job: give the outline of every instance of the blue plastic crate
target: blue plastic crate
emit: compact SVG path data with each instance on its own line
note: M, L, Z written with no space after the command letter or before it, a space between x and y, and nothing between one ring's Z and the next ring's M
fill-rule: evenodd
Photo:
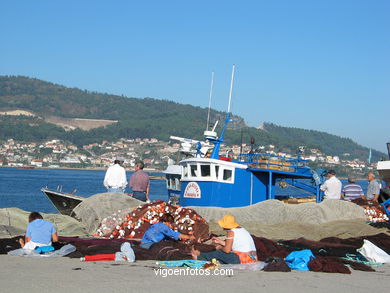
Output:
M388 208L390 205L390 199L387 200L381 204L384 208L385 211L390 218L390 212Z

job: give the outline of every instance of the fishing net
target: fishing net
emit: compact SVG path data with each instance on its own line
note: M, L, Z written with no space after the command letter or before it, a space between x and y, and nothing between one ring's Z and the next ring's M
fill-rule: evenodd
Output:
M188 245L180 241L167 240L156 243L151 246L150 249L145 249L140 247L137 241L126 239L107 239L103 238L97 239L85 239L74 237L60 237L59 240L62 244L73 244L78 249L73 253L69 254L68 257L75 258L79 258L86 255L105 254L111 254L120 251L121 244L125 242L130 242L135 253L137 261L142 260L179 260L192 259L191 252L191 248L192 244ZM193 243L195 249L204 252L215 250L216 246L198 243ZM0 253L1 251L1 245L4 240L0 239Z
M25 234L26 229L28 222L28 217L30 213L17 208L4 208L0 210L0 238L12 237ZM84 227L84 225L75 219L71 217L63 215L57 214L42 214L43 218L48 221L54 224L59 235L87 236L88 234Z
M352 202L362 207L363 207L366 218L367 221L371 223L385 223L389 221L389 217L386 212L383 206L378 203L379 202L368 201L361 198L359 198L352 201Z
M339 200L328 200L318 203L287 204L277 200L268 200L251 206L235 208L203 207L191 207L196 211L208 222L212 233L218 234L222 234L223 230L219 227L216 221L224 216L224 214L231 214L235 216L237 222L254 235L263 236L272 239L293 239L301 237L314 240L318 240L325 237L334 236L344 238L375 234L380 232L376 229L366 225L366 219L363 208L353 203Z
M207 207L191 207L208 221L215 221L223 217L224 214L232 214L240 224L255 221L262 224L272 225L280 223L291 222L297 222L315 224L322 224L328 222L340 220L365 219L364 211L361 207L349 202L338 200L326 200L320 203L287 204L277 200L269 200L245 207L231 208Z
M204 219L197 214L194 210L170 204L160 200L142 205L132 210L128 209L123 210L119 210L108 217L104 218L100 224L94 236L98 236L112 239L117 238L134 238L138 239L142 238L147 229L152 225L160 221L160 218L166 213L170 214L174 217L173 230L177 231L183 234L193 235L197 238L207 238L209 230L207 224Z
M236 218L237 222L253 234L271 239L282 239L286 240L304 237L311 240L317 240L327 237L334 236L345 238L376 234L387 230L386 228L378 229L366 224L366 217L363 208L353 203L339 200L327 200L319 204L312 203L288 204L275 200L270 200L247 207L231 208L205 207L194 207L183 210L192 210L207 222L202 226L200 222L192 226L193 233L205 233L209 231L219 235L224 233L215 221L227 214L233 214ZM107 230L101 235L108 238L115 229L120 236L119 231L124 230L125 234L133 232L134 228L127 228L129 221L126 217L127 226L117 227L123 224L124 217L144 203L123 194L113 193L102 193L87 198L74 209L74 215L80 222L70 217L59 215L44 215L45 219L52 221L56 226L60 235L91 235L96 232L102 221L115 213L119 215ZM24 234L27 224L28 212L13 208L0 209L0 237L10 237ZM152 222L149 220L142 223L138 228L133 238L139 238ZM185 230L191 226L177 223L180 232L186 233L192 230ZM146 209L140 209L137 213L134 223L140 220L141 215L145 214ZM172 212L170 205L165 205L168 209ZM158 206L153 203L154 209Z
M99 225L103 220L105 218L111 215L119 210L131 210L144 203L144 202L138 200L128 196L124 194L116 193L100 193L102 194L97 194L83 200L73 211L73 216L82 222L90 235L96 232Z

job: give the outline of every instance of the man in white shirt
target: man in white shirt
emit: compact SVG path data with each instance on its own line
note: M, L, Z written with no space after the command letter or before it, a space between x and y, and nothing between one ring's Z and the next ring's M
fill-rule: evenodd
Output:
M123 168L124 159L119 157L115 159L114 164L107 169L104 180L103 185L107 188L107 192L122 193L124 193L127 184L126 173L124 166Z
M325 193L324 199L339 199L341 198L342 184L340 180L336 177L336 172L333 170L329 170L327 176L328 179L322 184L320 189Z

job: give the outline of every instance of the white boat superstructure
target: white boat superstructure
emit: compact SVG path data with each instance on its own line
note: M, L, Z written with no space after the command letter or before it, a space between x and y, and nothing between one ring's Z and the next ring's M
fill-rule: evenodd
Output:
M390 142L387 143L388 156L388 160L384 161L379 161L377 164L377 170L380 176L380 179L386 182L386 187L390 187Z
M388 155L389 160L378 161L377 166L377 170L379 174L380 179L384 181L386 185L387 186L382 186L380 197L380 201L385 202L389 200L390 198L390 142L387 143Z
M390 186L390 160L386 161L379 161L377 164L377 170L379 174L381 180L385 181L386 185L386 186Z

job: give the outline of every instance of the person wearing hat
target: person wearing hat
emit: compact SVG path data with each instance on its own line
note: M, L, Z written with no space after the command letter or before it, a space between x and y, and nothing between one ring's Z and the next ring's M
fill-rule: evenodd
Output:
M215 237L211 238L216 245L216 250L209 252L201 252L193 248L191 253L193 258L194 259L210 261L214 259L224 264L231 264L250 263L257 262L257 254L255 245L252 237L246 229L239 226L239 225L235 220L234 216L230 215L225 215L218 223L220 227L227 231L227 236L225 240Z
M117 157L114 161L114 165L110 166L107 170L105 176L103 184L107 188L107 192L120 193L124 193L127 184L126 173L124 166L123 168L124 159L121 157Z
M327 176L328 179L322 184L320 188L324 193L325 194L324 199L339 199L341 198L342 184L340 180L336 177L336 172L333 170L329 170Z
M360 198L364 196L364 193L361 186L358 184L356 184L356 180L354 177L350 176L349 178L348 176L348 184L345 185L342 190L341 196L344 200L351 201Z

